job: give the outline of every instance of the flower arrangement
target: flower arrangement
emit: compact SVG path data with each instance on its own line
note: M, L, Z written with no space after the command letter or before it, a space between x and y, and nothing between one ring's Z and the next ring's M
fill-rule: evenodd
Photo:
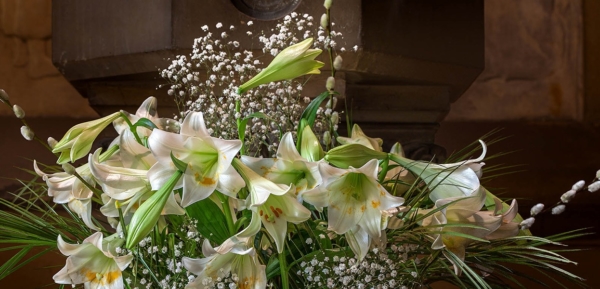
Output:
M158 117L155 97L149 97L134 114L122 111L72 127L61 140L40 141L24 120L25 113L0 89L0 97L24 123L21 132L26 140L36 140L56 155L59 166L32 165L43 182L31 181L13 201L0 200L9 209L0 212L0 243L21 244L10 248L21 250L2 267L0 279L33 259L23 259L32 248L43 248L41 254L58 249L66 257L65 266L53 276L56 284L101 288L419 288L441 280L466 288L503 288L519 284L517 271L509 269L510 264L528 265L540 271L561 275L578 284L581 278L555 265L572 262L544 246L585 234L579 230L541 239L528 232L536 217L545 212L559 214L580 190L598 191L600 174L586 187L584 181L578 182L548 211L541 203L533 207L527 220L518 215L517 201L504 202L480 184L487 147L483 139L469 148L453 163L438 164L405 158L401 144L396 143L389 152L383 152L381 139L369 137L347 117L349 137L337 135L340 113L336 111L335 72L342 67L342 58L334 55L336 33L328 16L332 1L325 1L326 13L321 17L315 42L312 37L313 17L294 13L277 25L277 34L259 36L265 52L275 57L265 69L250 51L239 51L239 42L229 41L226 29L219 23L220 35L214 38L207 26L201 28L208 34L196 40L190 58L181 55L161 73L181 112L172 119ZM325 84L326 91L312 100L301 97L303 82L293 80L321 72L320 47L328 51L332 74ZM107 147L91 151L95 138L111 124L118 135ZM480 150L478 158L468 158Z

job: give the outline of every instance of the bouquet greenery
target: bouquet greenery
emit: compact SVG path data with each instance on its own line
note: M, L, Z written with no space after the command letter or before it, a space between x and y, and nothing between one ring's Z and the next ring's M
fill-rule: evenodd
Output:
M196 40L190 58L181 55L161 73L181 113L172 119L158 117L155 97L147 98L134 115L123 111L74 126L59 140L39 140L23 119L22 134L28 140L36 140L58 156L58 166L46 166L34 162L34 171L44 182L28 182L12 201L0 200L7 209L0 212L0 243L14 244L6 249L20 250L0 268L0 279L45 253L57 249L67 257L65 266L53 277L59 286L84 284L85 288L352 288L422 288L441 280L466 288L503 288L520 285L518 277L526 277L510 267L510 263L530 266L538 271L561 275L578 284L581 279L555 265L572 262L544 246L584 234L578 230L543 239L529 234L536 216L545 211L541 203L533 208L530 217L524 220L518 213L517 203L500 200L480 184L487 149L484 140L475 143L453 159L454 163L436 164L406 158L399 142L388 152L382 152L382 139L369 137L347 117L349 137L338 136L337 129L340 119L336 108L335 74L342 66L341 56L334 57L337 36L328 17L331 1L326 1L315 41L312 37L313 17L293 13L276 26L276 34L259 36L265 52L276 56L264 70L249 51L239 51L239 42L227 40L227 29L219 22L220 35L213 37L207 26L201 28L208 34ZM324 63L314 59L323 51L319 48L327 49L332 73L325 86L327 90L302 106L302 82L295 80L319 72ZM596 177L589 187L578 181L550 211L558 215L579 190L597 191L600 183ZM111 124L118 135L108 146L91 151L95 138ZM22 120L25 113L0 89L0 97ZM25 258L33 248L43 248L37 255ZM480 150L480 156L469 159Z

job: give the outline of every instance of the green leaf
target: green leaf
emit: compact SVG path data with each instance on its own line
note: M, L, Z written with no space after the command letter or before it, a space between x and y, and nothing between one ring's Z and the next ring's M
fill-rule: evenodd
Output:
M267 264L266 268L266 272L267 280L273 279L272 278L280 275L280 271L279 260L277 257L278 256L274 254L269 258L269 262Z
M140 118L134 125L133 123L132 129L139 127L143 127L147 128L151 130L155 129L159 129L158 128L152 121L147 118Z
M185 173L185 172L187 168L187 163L184 162L178 159L174 156L172 152L171 151L170 155L173 162L176 167L180 172Z
M223 213L217 204L208 198L195 203L185 208L190 217L198 221L197 225L197 229L200 234L212 242L218 244L222 244L226 239L230 237L228 228L227 227L227 222Z
M311 127L313 126L316 118L316 114L318 109L323 101L331 94L327 91L322 93L314 99L311 102L306 108L303 113L301 117L301 119L306 119Z

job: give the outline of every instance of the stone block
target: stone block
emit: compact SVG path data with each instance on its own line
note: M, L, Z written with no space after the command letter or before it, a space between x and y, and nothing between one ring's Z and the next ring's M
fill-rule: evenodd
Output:
M523 1L517 0L486 0L485 5L485 69L473 84L457 102L453 104L448 120L492 120L541 119L581 119L583 112L583 77L582 2L578 0L558 0L554 1L538 0Z
M12 0L17 2L16 9L14 12L14 35L23 38L33 38L40 39L49 38L51 35L52 0Z
M35 79L54 75L58 75L58 71L54 66L52 62L50 57L46 53L46 41L44 40L33 39L27 41L27 49L29 53L28 70L28 75L33 79Z
M26 44L22 39L15 37L10 37L10 41L6 38L3 38L11 42L12 58L12 64L17 67L21 67L26 65L28 61L28 52Z

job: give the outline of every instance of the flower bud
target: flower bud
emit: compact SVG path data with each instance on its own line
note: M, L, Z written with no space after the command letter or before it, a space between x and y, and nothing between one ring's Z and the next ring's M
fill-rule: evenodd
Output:
M303 41L288 47L279 53L268 66L248 81L244 83L238 88L237 93L241 95L243 93L262 84L267 84L274 81L287 80L302 76L308 74L320 74L320 68L325 64L314 59L322 52L320 49L311 49L313 42L313 38L308 38Z
M23 109L19 106L15 104L14 106L13 104L13 111L16 117L20 119L24 118L25 117L25 113Z
M600 181L597 181L593 183L588 186L588 191L593 193L594 192L598 191L600 188Z
M326 82L326 87L328 91L333 91L335 87L335 78L331 76L329 77L328 78Z
M21 133L24 138L29 141L33 140L34 136L35 136L33 131L28 127L26 126L22 126L21 129Z
M183 174L180 170L177 170L164 185L149 198L143 202L141 206L135 212L130 222L129 231L127 235L126 246L130 250L149 234L157 223L162 212L177 183Z
M572 186L572 190L577 191L581 190L584 186L585 185L585 181L581 180L579 181Z
M7 93L2 89L0 89L0 101L5 102L3 103L8 103L9 101L9 97Z
M68 163L64 163L63 165L62 163L62 168L64 172L70 175L74 175L77 174L76 170L73 165L72 165Z
M330 9L332 5L332 0L325 0L324 2L324 6L326 9Z
M321 17L320 22L321 27L324 29L326 29L328 25L329 17L328 18L327 14L323 14Z
M309 125L306 125L302 131L301 140L301 151L300 149L301 156L311 162L316 162L322 159L324 155L324 152L316 136Z
M331 116L331 123L333 124L337 124L339 121L339 116L338 112L333 112Z
M379 160L387 158L387 153L376 151L365 146L361 144L352 143L336 147L330 150L325 156L325 160L331 164L341 168L345 169L351 166L355 168L359 168L363 166L368 162L373 159L377 159Z
M323 143L327 145L330 144L331 140L331 135L329 131L325 131L323 134L322 140L323 138Z
M519 225L521 230L526 230L530 228L531 228L535 221L535 218L531 217L530 218L523 220Z
M575 197L576 193L576 191L574 190L569 190L561 196L561 202L566 203L567 203Z
M560 205L555 206L557 207L552 208L552 214L554 215L558 215L564 212L566 207L564 204L560 204Z
M61 153L61 154L57 163L62 164L68 162L73 162L85 156L90 152L93 142L96 138L107 126L120 117L121 112L116 112L103 118L79 124L71 128L55 146L52 151L54 153Z
M535 216L541 212L544 208L544 204L540 203L537 204L531 208L530 214L532 217Z
M54 137L49 137L47 141L48 144L51 149L55 149L53 148L56 146L57 142L58 141L53 138Z
M333 66L335 70L340 70L342 65L342 61L343 61L341 56L339 55L334 59Z

